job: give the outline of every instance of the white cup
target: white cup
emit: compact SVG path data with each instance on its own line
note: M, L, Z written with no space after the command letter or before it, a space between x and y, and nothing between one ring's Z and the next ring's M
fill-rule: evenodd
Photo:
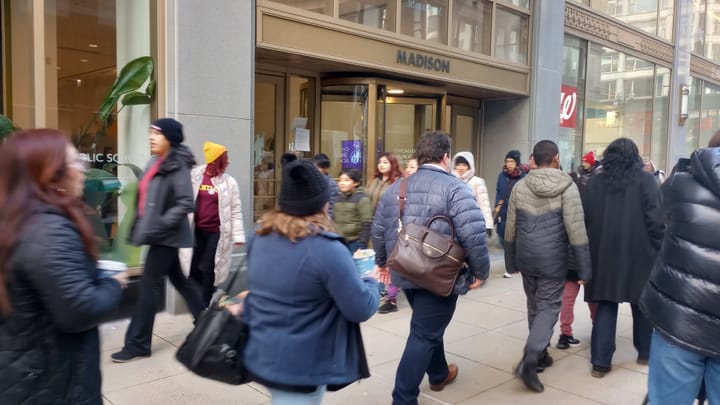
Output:
M112 277L120 273L127 271L127 266L124 262L108 260L97 260L97 268L100 278L107 278Z

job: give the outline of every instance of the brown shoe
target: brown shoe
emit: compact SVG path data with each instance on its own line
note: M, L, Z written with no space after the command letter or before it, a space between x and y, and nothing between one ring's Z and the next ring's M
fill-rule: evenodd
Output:
M448 375L446 379L442 383L438 384L430 384L430 389L433 391L442 391L445 387L447 385L453 382L457 377L459 370L457 364L448 364Z

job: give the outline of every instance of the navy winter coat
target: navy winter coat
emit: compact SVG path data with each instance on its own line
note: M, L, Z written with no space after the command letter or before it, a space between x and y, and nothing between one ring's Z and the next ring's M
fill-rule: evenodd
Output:
M30 217L9 260L10 277L8 287L12 309L9 315L0 318L0 404L54 404L59 405L102 404L98 324L119 305L122 293L120 284L112 278L98 278L95 261L85 253L83 242L75 224L53 207L46 206Z
M399 187L402 182L408 181L403 223L413 223L425 225L435 215L444 215L452 220L456 239L464 248L469 271L462 272L456 283L453 294L467 294L469 284L476 278L484 280L488 277L490 264L486 239L486 228L482 214L473 191L466 183L438 167L433 165L423 164L413 176L397 181L391 185L383 195L378 205L372 227L373 247L376 253L376 264L382 267L386 265L387 259L394 247L398 234L399 207L398 203ZM417 289L421 288L391 269L392 284L404 289ZM450 234L449 226L443 221L434 221L431 229Z
M720 357L720 280L720 239L716 236L720 223L720 147L697 150L691 157L691 172L673 174L662 186L663 206L667 228L659 255L640 299L640 307L658 331L675 343L689 350L713 357Z

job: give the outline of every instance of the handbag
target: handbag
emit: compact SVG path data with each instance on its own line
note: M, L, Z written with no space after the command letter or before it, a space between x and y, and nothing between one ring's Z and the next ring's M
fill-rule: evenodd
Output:
M218 289L214 295L208 308L200 314L193 329L178 350L176 354L176 359L192 372L200 376L229 384L238 385L250 382L250 378L246 375L243 365L243 353L248 335L248 329L247 324L224 308L228 294L226 290ZM232 286L240 270L241 264L235 271L228 284L228 291Z
M451 294L465 259L465 253L462 247L455 239L455 231L452 221L445 216L440 215L432 217L424 226L413 223L403 224L402 219L406 197L407 179L403 179L401 184L398 198L400 211L400 231L394 247L388 259L388 266L393 270L399 273L405 278L436 295L446 297ZM448 223L451 231L450 235L432 230L431 226L434 221L444 221Z

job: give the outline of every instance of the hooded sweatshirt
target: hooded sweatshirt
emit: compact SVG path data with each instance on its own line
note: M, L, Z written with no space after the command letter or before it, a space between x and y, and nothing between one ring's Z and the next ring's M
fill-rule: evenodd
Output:
M493 229L493 219L489 196L485 181L481 178L475 175L475 162L473 154L470 152L458 152L453 158L451 167L453 168L452 173L469 185L472 189L482 212L485 223L486 229ZM469 170L461 176L454 168L458 157L463 157L469 164Z
M533 276L556 279L564 279L567 273L568 243L575 253L579 278L586 281L591 279L590 255L582 205L577 187L569 175L555 168L539 168L532 171L513 188L509 201L505 233L505 262L509 273L519 272Z

